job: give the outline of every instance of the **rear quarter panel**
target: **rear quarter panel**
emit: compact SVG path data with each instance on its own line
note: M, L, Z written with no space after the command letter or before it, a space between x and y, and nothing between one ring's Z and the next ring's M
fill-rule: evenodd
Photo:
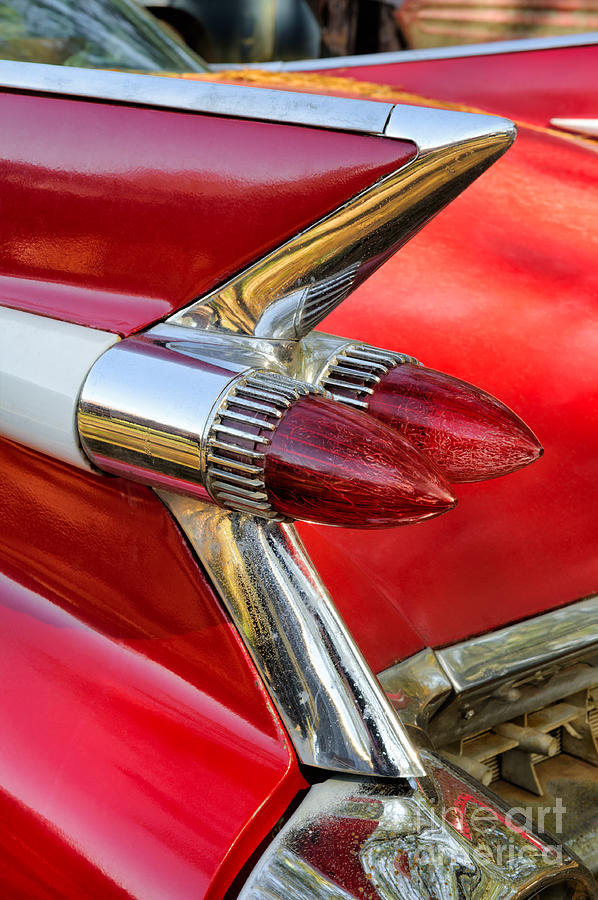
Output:
M3 740L0 749L0 808L3 820L14 821L15 832L0 851L6 860L1 874L5 895L35 897L130 896L144 898L222 896L226 887L304 785L288 740L242 645L168 513L150 490L72 469L19 446L1 440L0 611Z

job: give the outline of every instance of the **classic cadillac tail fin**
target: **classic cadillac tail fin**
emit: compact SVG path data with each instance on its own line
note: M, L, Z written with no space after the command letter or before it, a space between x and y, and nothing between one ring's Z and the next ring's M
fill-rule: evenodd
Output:
M59 291L65 308L87 323L104 327L117 292L164 296L172 314L166 324L127 338L94 361L102 343L89 349L90 371L80 392L85 360L78 360L54 444L66 459L90 460L100 469L271 519L302 518L360 528L421 521L449 510L456 502L437 466L395 431L332 402L304 395L323 393L308 374L310 345L302 339L355 288L506 150L515 136L512 122L494 117L319 96L296 105L282 92L150 79L152 102L126 116L125 129L152 126L151 106L167 108L174 142L186 148L192 132L206 136L192 162L179 203L172 204L168 186L175 170L157 184L153 210L145 208L138 174L120 174L118 214L90 217L86 241L101 247L111 266L103 266L97 290L82 288L77 255L53 253L47 280L71 282ZM271 204L273 186L254 153L248 161L246 177L253 190L236 186L233 197L213 180L218 148L230 147L230 122L242 114L241 132L271 155L284 148L290 159L277 181L287 239L271 250L273 229L248 227L254 195ZM87 98L76 105L79 119L93 111L96 128L108 130L119 117L119 107L85 101L103 99L107 89L122 102L148 104L148 78L121 74L80 76L50 67L27 69L30 89ZM4 268L15 273L18 290L27 281L28 312L42 312L57 288L39 293L37 261L23 273L8 241ZM84 216L92 190L79 153L87 154L85 130L79 144L65 146L77 175L78 216ZM320 164L301 187L292 140L308 143ZM39 447L39 428L32 436L26 398L9 416L15 435ZM38 226L56 211L44 206L44 214L18 222L32 244L44 244ZM60 173L50 173L41 149L29 172L32 183L60 182ZM116 148L111 140L98 147L102 171L113 171ZM143 144L134 173L155 171L154 150ZM211 190L225 204L217 224L227 232L211 234ZM73 108L56 96L49 101L50 115L73 117ZM245 402L252 399L269 410L256 425ZM152 241L159 239L163 263L158 284ZM191 284L201 296L185 307L181 299ZM234 259L241 271L222 284L222 274ZM16 72L6 63L0 79L9 88ZM151 240L140 237L149 212L154 223ZM335 149L341 140L351 160L341 164ZM58 245L65 240L60 219L53 240ZM39 408L39 386L33 385L32 407ZM123 229L122 240L115 242L115 227ZM52 192L45 192L41 202L51 204ZM174 117L173 108L194 114ZM59 393L48 383L48 399ZM73 412L79 435L72 434ZM300 199L309 187L309 203ZM164 204L164 217L154 214Z
M171 318L171 323L210 330L276 339L299 340L316 326L362 282L508 149L515 136L515 126L506 119L409 106L391 107L383 132L384 138L416 144L417 152L414 157L257 262Z

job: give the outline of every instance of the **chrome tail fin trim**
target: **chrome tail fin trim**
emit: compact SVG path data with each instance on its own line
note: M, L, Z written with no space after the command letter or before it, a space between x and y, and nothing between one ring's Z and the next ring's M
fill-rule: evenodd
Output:
M158 492L185 533L220 596L255 663L286 728L300 760L307 765L348 774L394 778L424 775L419 756L394 710L347 629L292 526L263 521L242 513L230 512L180 495Z
M383 137L412 142L417 146L417 157L373 185L221 286L172 316L169 323L208 331L296 341L302 338L394 253L506 151L515 138L515 128L510 121L496 117L408 106L396 106L391 109Z

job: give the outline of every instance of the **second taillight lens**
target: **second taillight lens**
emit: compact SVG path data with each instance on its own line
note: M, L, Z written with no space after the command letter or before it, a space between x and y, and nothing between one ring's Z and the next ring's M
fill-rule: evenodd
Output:
M406 436L437 465L451 482L474 482L504 475L524 467L540 457L543 451L535 435L515 413L487 392L461 380L431 369L405 364L390 370L375 388L368 405L369 413Z
M474 482L493 478L516 471L539 458L544 452L535 435L513 411L487 392L455 377L418 365L414 360L364 345L344 347L325 372L322 383L338 401L363 410L406 438L433 462L450 482Z

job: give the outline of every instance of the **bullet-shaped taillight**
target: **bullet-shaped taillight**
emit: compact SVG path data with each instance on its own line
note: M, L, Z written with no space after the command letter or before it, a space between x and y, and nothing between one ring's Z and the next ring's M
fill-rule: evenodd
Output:
M411 523L436 516L453 507L456 501L444 481L429 463L402 437L370 417L341 407L332 401L311 395L300 399L287 413L274 434L266 455L265 477L271 502L285 516L318 522L356 527L376 527Z
M449 482L473 482L492 478L514 472L542 456L542 448L534 434L514 412L490 394L462 380L416 364L415 360L365 345L350 345L343 348L326 371L322 383L337 400L363 410L407 438L438 467Z
M403 437L370 417L346 408L301 386L301 396L297 392L298 382L261 374L237 383L223 401L208 439L208 485L212 496L218 503L273 518L301 519L320 523L364 528L408 524L436 516L452 508L457 503L444 480L430 463Z
M337 404L323 389L277 373L245 367L233 371L232 364L199 359L186 345L176 350L176 342L151 339L147 337L120 342L95 363L85 382L79 403L78 426L83 449L98 468L154 486L210 500L221 506L273 520L300 519L352 527L374 527L407 524L435 516L450 509L456 501L441 474L410 442L372 417Z

